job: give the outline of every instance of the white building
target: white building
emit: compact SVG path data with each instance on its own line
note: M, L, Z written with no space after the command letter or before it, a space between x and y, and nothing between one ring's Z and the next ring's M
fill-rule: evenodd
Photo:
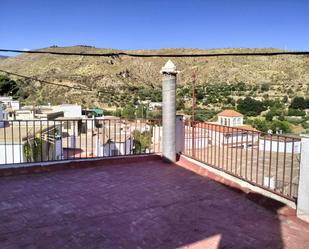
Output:
M33 107L23 107L22 109L18 110L15 111L15 118L13 119L18 120L34 120L35 118L35 111Z
M196 149L214 145L220 146L237 147L248 147L257 146L257 143L260 132L251 126L243 124L243 115L233 110L224 110L218 114L218 122L211 122L197 123L194 127L190 126L185 126L185 136L187 149L190 149L194 146Z
M96 144L95 153L97 157L107 156L128 155L133 154L134 147L133 140L130 128L131 127L121 123L115 123L115 125L108 126L104 127L104 131L99 131L96 137Z
M203 123L201 124L197 124L194 128L186 126L185 129L185 137L187 149L191 149L194 145L196 149L197 148L203 148L209 146L216 145L221 147L225 146L232 147L250 147L255 146L258 140L259 131L249 126L234 127L229 127L216 124L212 123Z
M119 137L115 139L110 139L103 141L98 138L96 144L95 152L96 156L100 157L109 156L128 155L133 154L133 148L134 150L133 143L133 139L129 136L125 137L123 134L122 138Z
M61 104L63 105L53 106L52 108L54 112L62 112L64 113L64 117L75 118L81 118L82 116L82 107L80 105L74 104Z
M153 110L162 108L162 102L150 102L149 105L149 110Z
M12 108L13 111L21 109L20 108L20 102L17 100L12 100L14 99L10 96L1 96L0 98L0 102L2 102L6 107L7 108Z
M228 109L223 111L218 114L217 113L218 118L218 122L217 123L221 125L235 127L244 125L243 124L243 116L242 114L237 112L233 110L228 110Z
M259 144L259 149L263 151L265 147L265 151L269 151L282 153L286 152L287 153L292 153L299 154L301 150L301 139L298 137L291 137L275 135L267 135L263 137L265 138L261 138Z
M0 164L15 164L28 162L32 162L52 160L61 160L63 154L62 143L61 137L52 135L57 127L53 126L32 126L31 122L26 125L20 125L16 122L13 126L10 124L4 128L0 128Z

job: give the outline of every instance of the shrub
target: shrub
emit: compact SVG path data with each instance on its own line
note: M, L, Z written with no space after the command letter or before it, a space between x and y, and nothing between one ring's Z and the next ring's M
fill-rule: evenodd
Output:
M294 97L290 105L290 108L297 109L304 109L309 108L309 99L305 99L304 97Z
M238 100L237 104L237 108L241 113L246 115L249 116L255 116L259 115L262 111L266 110L266 108L263 102L259 101L249 97L246 97L246 98L242 100Z
M305 111L299 109L289 108L288 111L288 116L305 116Z

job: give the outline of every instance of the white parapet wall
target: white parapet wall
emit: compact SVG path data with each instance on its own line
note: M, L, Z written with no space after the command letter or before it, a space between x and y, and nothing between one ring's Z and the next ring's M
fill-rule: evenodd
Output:
M302 137L301 144L301 155L300 168L299 187L298 192L297 211L297 216L301 219L307 222L309 222L309 135L305 135Z

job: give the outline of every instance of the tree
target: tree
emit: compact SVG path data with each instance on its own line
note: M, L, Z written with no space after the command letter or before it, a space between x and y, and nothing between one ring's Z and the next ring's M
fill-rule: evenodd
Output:
M305 111L298 109L289 108L288 111L288 116L305 116Z
M268 121L272 121L273 120L273 116L274 116L272 112L270 111L265 115L265 119Z
M141 132L136 130L133 132L134 142L134 153L143 153L150 149L151 147L151 139L152 135L151 131L145 131L141 133Z
M126 105L123 109L122 111L122 115L121 116L125 118L132 119L136 118L135 117L136 111L135 107L130 105Z
M290 107L294 109L304 109L309 108L309 102L308 98L307 100L303 97L295 97L291 102Z
M246 97L246 98L242 100L243 99L238 100L237 105L237 109L243 114L250 116L255 116L259 115L262 111L266 110L266 108L263 102L256 100L250 97Z
M2 75L0 75L0 95L8 95L13 96L17 93L19 89L15 81L14 81L10 79L6 76Z
M288 122L286 121L285 121L276 120L271 123L271 128L273 132L279 131L280 129L283 133L287 133L291 132L290 126Z
M270 128L270 126L269 122L266 121L262 119L258 118L257 119L251 120L249 121L248 119L248 123L252 125L252 126L258 130L263 132L267 132Z

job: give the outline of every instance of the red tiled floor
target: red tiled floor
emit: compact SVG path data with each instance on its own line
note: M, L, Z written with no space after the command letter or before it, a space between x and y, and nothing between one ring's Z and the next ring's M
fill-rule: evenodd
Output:
M4 177L0 177L0 248L118 248L133 249L161 248L309 248L309 228L288 219L279 219L277 215L247 199L242 195L222 185L182 168L165 164L160 161L144 161L137 163L60 171L38 174Z

